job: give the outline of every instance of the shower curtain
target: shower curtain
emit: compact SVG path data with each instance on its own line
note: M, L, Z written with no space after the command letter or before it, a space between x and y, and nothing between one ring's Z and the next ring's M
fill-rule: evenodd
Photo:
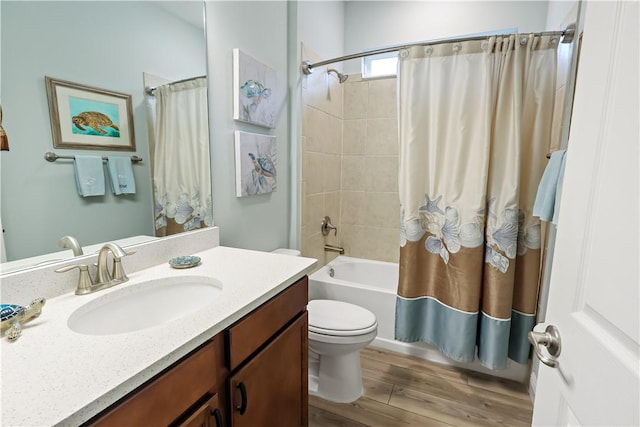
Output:
M476 354L483 365L491 369L505 369L508 357L519 363L527 363L530 350L526 335L535 324L541 253L541 229L539 219L531 216L536 191L546 163L546 154L550 144L555 92L557 37L519 34L474 41L452 42L400 50L398 89L399 105L401 231L400 272L396 310L396 339L407 342L423 341L433 344L449 357L459 362L472 362Z
M153 175L156 236L163 236L213 225L213 210L211 196L211 185L206 77L160 86L155 90L156 105L153 152Z

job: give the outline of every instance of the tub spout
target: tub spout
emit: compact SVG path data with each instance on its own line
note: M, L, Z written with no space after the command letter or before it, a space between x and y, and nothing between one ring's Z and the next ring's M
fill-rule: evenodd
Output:
M345 253L344 248L327 244L325 244L324 249L324 251L333 252L337 252L341 255L343 255Z

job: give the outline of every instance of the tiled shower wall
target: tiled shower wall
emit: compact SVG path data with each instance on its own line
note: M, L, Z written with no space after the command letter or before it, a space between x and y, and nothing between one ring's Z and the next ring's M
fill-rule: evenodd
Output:
M325 243L339 245L342 232L340 224L340 202L343 107L343 89L335 75L328 75L325 68L318 68L310 75L303 78L302 93L303 122L302 127L302 214L301 222L302 252L303 256L318 258L318 268L333 259L337 254L323 251ZM324 216L329 216L333 224L338 227L338 235L322 236L321 231L321 221ZM313 61L321 61L318 56L303 46L302 59Z
M344 85L344 107L341 197L341 237L346 253L351 256L384 261L397 262L399 254L399 234L400 208L398 194L398 136L396 90L396 78L369 80L362 80L359 75L351 75Z
M344 247L345 255L397 263L399 251L399 224L400 210L398 198L398 150L396 104L396 78L363 81L359 75L350 75L346 83L340 85L335 75L329 75L323 67L303 79L303 106L304 110L302 132L303 161L302 172L302 252L304 256L317 258L321 267L338 254L324 251L325 243ZM320 227L323 216L330 216L333 224L338 227L338 235L321 236ZM303 46L303 58L313 61L322 60Z

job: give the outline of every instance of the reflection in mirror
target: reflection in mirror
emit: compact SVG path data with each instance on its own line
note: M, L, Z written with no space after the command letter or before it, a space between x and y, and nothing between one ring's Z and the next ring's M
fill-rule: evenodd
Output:
M163 236L213 225L213 213L211 195L211 180L210 169L207 96L207 77L197 77L155 86L147 86L146 92L148 96L147 104L150 134L149 138L152 163L151 167L153 180L156 236Z
M184 80L200 84L207 79L196 78L206 74L206 55L203 2L179 1L138 1L122 2L100 1L2 1L0 5L2 68L0 93L3 110L3 126L11 138L11 150L0 153L1 190L0 217L5 260L19 264L14 269L74 256L71 250L59 251L58 242L63 236L73 236L88 255L93 245L116 240L125 245L156 238L156 219L168 222L169 227L159 227L157 235L164 235L210 223L211 183L197 187L200 197L196 202L194 189L177 196L172 204L159 197L163 209L155 210L153 178L157 169L174 170L170 161L178 156L165 156L160 167L152 166L157 141L153 137L161 127L149 113L150 98L159 98L157 88L154 97L145 94L145 86L153 85L174 92L180 87L169 83ZM139 155L144 161L132 165L136 194L114 195L107 184L104 196L80 198L76 189L73 160L60 160L50 163L43 159L44 152L53 151L50 118L44 79L45 75L77 83L132 95L136 152L117 152L100 150L56 149L58 155ZM206 86L196 97L202 116L195 119L183 116L176 120L191 131L198 129L198 175L210 177L207 115ZM1 264L0 273L8 272L7 264ZM37 256L34 263L23 259ZM183 202L185 196L189 199L187 208Z

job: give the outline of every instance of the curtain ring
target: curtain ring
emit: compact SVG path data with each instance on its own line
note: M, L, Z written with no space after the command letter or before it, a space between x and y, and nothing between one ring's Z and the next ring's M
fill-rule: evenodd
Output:
M452 49L454 53L458 53L461 49L461 44L459 43L455 43L452 47Z
M552 37L549 43L552 45L554 45L558 43L558 38L554 36L555 37Z
M409 56L409 50L407 49L401 49L399 53L401 58L405 59L406 58Z
M430 56L433 52L433 48L432 46L428 46L426 47L425 47L424 51L425 55L426 55Z
M481 44L481 48L484 52L485 51L488 49L489 45L490 44L486 41L483 41Z
M529 37L527 36L522 36L520 39L520 45L526 45L528 41Z

